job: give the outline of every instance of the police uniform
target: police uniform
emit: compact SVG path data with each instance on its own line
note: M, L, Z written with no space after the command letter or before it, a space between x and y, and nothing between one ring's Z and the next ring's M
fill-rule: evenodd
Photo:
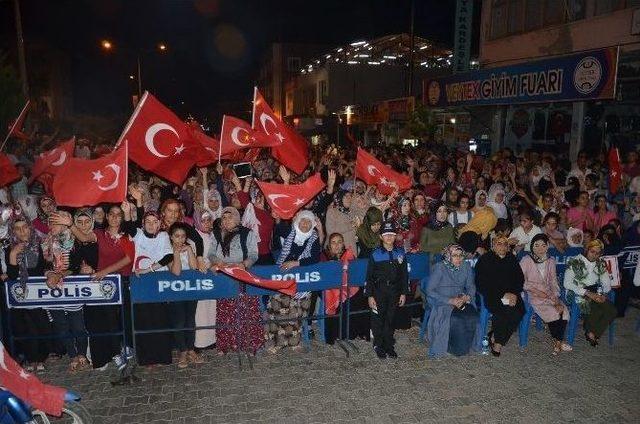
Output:
M376 353L381 359L387 356L396 357L394 349L394 319L396 310L398 306L400 295L409 293L409 286L408 269L404 249L395 247L390 251L383 246L376 248L370 255L364 293L368 297L373 297L376 302L377 310L372 310L371 317L371 328L373 335L373 342ZM393 225L385 222L381 231L381 235L395 233Z

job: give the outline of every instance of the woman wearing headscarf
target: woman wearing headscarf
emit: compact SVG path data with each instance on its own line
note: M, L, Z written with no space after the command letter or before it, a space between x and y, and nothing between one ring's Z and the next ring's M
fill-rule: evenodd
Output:
M95 229L90 233L86 234L74 225L72 221L58 215L54 216L52 222L70 226L75 237L83 243L97 242L98 248L98 265L91 277L96 280L101 280L107 275L113 273L120 274L123 280L123 291L131 272L131 265L135 255L135 246L126 233L122 230L122 225L124 213L122 207L114 204L107 208L105 229ZM90 334L112 332L119 331L125 323L120 323L120 312L118 306L105 305L103 306L92 306L85 310L86 325ZM98 336L90 338L89 343L93 368L104 368L116 354L120 352L120 336Z
M509 340L513 332L517 329L525 311L523 302L520 294L523 288L524 276L516 258L510 251L507 236L496 236L493 240L492 250L480 257L475 267L477 289L483 295L485 305L492 314L492 329L488 335L492 355L500 356L501 349Z
M176 222L185 222L184 215L180 202L174 199L167 199L162 204L160 208L161 228L166 231ZM187 238L194 244L196 256L197 256L198 268L201 272L206 272L207 267L203 257L204 246L202 238L198 233L193 226L187 224L185 228L187 232Z
M504 202L505 198L505 193L502 184L495 183L490 187L488 194L488 199L487 206L491 207L496 215L497 219L509 219L509 213L507 207Z
M464 260L464 250L458 245L452 244L443 249L443 261L435 264L430 277L426 295L431 308L428 324L429 356L434 357L444 356L448 353L458 356L466 355L476 343L475 339L478 314L473 304L475 300L475 287L472 268L469 263Z
M342 330L339 329L340 321L338 317L328 318L325 319L325 341L329 344L334 344L335 340L339 338L343 340L347 338L346 329L348 323L349 329L348 340L359 338L369 341L370 337L370 321L368 301L367 297L365 297L361 288L351 286L349 292L343 291L341 295L343 299L338 299L339 303L336 308L336 312L342 310L343 315L342 320ZM333 233L328 238L329 242L321 256L321 261L340 261L346 251L342 235L338 233ZM347 310L346 304L348 297L349 312L359 312L358 314L352 315L346 315ZM327 314L331 313L327 309Z
M472 210L474 214L476 214L482 210L489 208L493 211L494 210L488 207L490 206L487 206L487 192L484 190L479 190L475 193L474 202L474 206Z
M404 248L405 252L410 252L413 247L412 240L419 239L420 234L413 234L412 231L416 229L416 225L412 225L413 217L411 203L410 199L404 197L400 197L397 202L396 206L392 210L387 220L393 222L397 232L396 237L396 247Z
M273 343L273 347L269 350L273 353L284 347L300 348L301 338L301 319L308 315L311 299L311 293L307 292L298 293L293 297L278 293L270 298L267 310L270 320L289 317L297 320L288 322L284 321L269 323L269 337ZM293 220L292 230L284 242L282 250L276 263L283 271L287 271L298 266L307 266L320 262L321 247L318 234L315 228L317 219L311 211L303 210L296 214Z
M42 251L40 238L24 214L18 215L13 214L8 221L8 227L10 242L10 247L7 251L6 263L8 280L19 280L22 287L25 291L29 276L44 276L46 263ZM26 309L18 308L13 311L12 328L14 336L48 336L51 332L51 325L45 311L41 308ZM24 355L27 364L26 371L44 371L44 363L50 351L49 344L44 340L31 339L16 341L16 353Z
M358 258L369 258L372 251L380 245L379 231L382 224L382 212L377 207L371 206L367 211L363 220L356 232L358 248Z
M570 227L567 231L567 235L566 237L568 246L565 252L565 256L569 257L572 256L576 256L580 254L584 251L584 237L582 229Z
M432 205L430 219L429 223L423 228L420 241L420 250L431 254L431 263L434 263L437 255L440 255L444 248L454 242L455 238L454 233L454 229L448 221L448 211L446 205L441 202L434 202Z
M332 203L327 210L325 225L327 234L338 233L343 235L346 248L351 248L354 253L356 252L356 238L355 215L351 212L352 200L352 193L348 191L342 190L337 192Z
M253 230L257 236L258 246L258 259L255 265L273 265L274 261L271 249L273 232L275 224L275 220L270 210L268 210L263 193L256 187L250 190L250 180L247 179L244 190L238 192L238 197L244 210L242 217L242 225Z
M556 260L548 256L549 242L548 236L544 234L538 234L532 238L529 254L521 259L520 264L525 278L524 289L528 295L528 300L537 315L548 325L549 331L553 339L553 354L556 355L562 351L571 351L572 347L564 342L564 335L569 316L569 311L561 299L556 272Z
M196 229L203 240L204 249L203 256L206 265L210 267L209 256L209 250L211 246L213 237L212 233L214 221L211 214L207 209L194 215L194 224ZM216 300L200 300L197 304L195 319L196 327L214 326L216 321ZM208 329L198 329L195 333L195 347L199 349L207 348L212 346L216 343L215 332L215 327Z
M235 351L240 351L254 355L264 342L264 329L259 323L261 319L259 307L259 298L255 296L249 296L242 291L237 298L221 299L216 304L216 344L219 354L224 354ZM255 233L247 228L241 225L239 211L234 207L229 206L222 209L221 219L214 221L213 238L209 253L209 258L212 271L216 271L218 267L228 265L235 265L246 269L252 266L258 258L258 247ZM236 339L237 327L239 327L240 340Z
M564 279L564 286L567 291L567 298L571 295L579 307L583 317L585 334L588 342L594 347L598 345L598 340L617 315L616 307L607 300L606 294L611 290L610 281L605 262L600 258L604 247L602 241L595 239L588 243L585 248L585 253L572 258L568 259Z

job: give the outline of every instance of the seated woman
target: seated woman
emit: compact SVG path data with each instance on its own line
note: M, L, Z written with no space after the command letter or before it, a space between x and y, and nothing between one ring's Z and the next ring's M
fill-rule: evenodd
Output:
M492 329L488 336L491 348L491 352L495 357L500 356L501 349L508 341L513 333L517 329L525 311L523 302L520 294L523 288L524 276L515 256L510 252L508 239L504 236L496 236L493 240L493 250L481 256L475 267L476 275L476 285L478 290L484 297L484 301L487 308L492 314Z
M347 338L346 330L348 321L349 327L349 332L348 339L354 339L359 338L370 341L370 320L368 302L367 298L363 294L363 290L359 287L350 286L349 291L337 289L329 290L325 291L326 313L337 314L341 309L344 315L347 311L346 305L348 298L349 306L348 311L353 312L363 312L356 315L342 316L342 331L339 330L340 320L337 316L325 319L325 341L329 344L333 344L337 338L343 339ZM321 257L321 261L340 261L345 251L345 247L343 237L340 233L334 233L329 236L327 247ZM331 298L335 299L335 303L331 304ZM328 294L332 292L333 297Z
M605 262L600 258L604 245L600 240L596 239L586 244L585 253L568 259L564 279L564 288L573 295L574 300L578 305L584 320L585 335L590 344L594 347L598 345L598 340L617 315L617 311L614 305L608 301L606 295L611 290L610 281Z
M547 235L549 242L554 248L560 252L564 252L567 247L567 241L565 236L562 232L558 230L559 216L556 212L548 212L545 216L542 222L542 230L545 235Z
M472 303L475 299L475 288L471 266L468 262L464 261L464 251L458 244L451 244L443 250L443 261L435 264L431 274L427 290L427 299L432 308L428 324L429 356L434 357L444 356L448 353L458 356L466 355L476 344L474 340L478 318L478 313Z
M521 259L520 263L525 279L524 288L528 295L528 299L536 314L548 325L550 333L554 340L553 353L555 355L562 351L571 351L572 347L563 341L566 327L569 317L569 311L560 298L560 290L557 279L555 259L548 256L549 244L549 238L543 234L537 234L532 240L529 254Z
M283 321L269 323L269 336L274 345L269 349L272 354L284 347L300 348L302 319L307 316L309 312L311 293L307 292L296 293L295 298L279 293L272 296L268 306L269 319L281 319L288 316L294 321ZM319 262L321 250L320 239L316 226L316 217L311 211L303 210L296 214L290 234L285 241L277 263L284 272L299 266L308 266Z

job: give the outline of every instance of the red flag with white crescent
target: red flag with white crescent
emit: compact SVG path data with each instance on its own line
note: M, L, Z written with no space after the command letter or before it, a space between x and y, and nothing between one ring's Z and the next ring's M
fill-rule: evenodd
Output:
M223 117L220 140L220 145L222 156L235 152L234 151L251 148L270 147L280 144L278 140L271 137L260 131L254 130L249 123L235 117L224 115Z
M123 132L116 146L126 139L129 143L129 153L131 160L146 170L156 174L165 179L179 185L184 181L190 170L198 160L198 154L202 152L201 144L195 139L201 137L208 137L204 134L194 137L192 128L150 94L145 92Z
M297 291L297 284L295 280L272 280L261 278L238 266L227 266L225 267L219 267L218 270L230 276L235 279L239 280L248 284L267 289L277 291L286 295L293 296Z
M120 203L126 199L128 170L127 142L111 153L98 159L88 160L77 158L69 159L65 165L60 169L54 178L53 185L53 195L58 205L76 207L96 205L100 203Z
M618 190L622 183L622 167L619 152L617 146L609 150L608 158L609 170L609 190L611 194L615 194Z
M302 174L308 165L309 161L308 143L306 139L297 133L290 127L283 122L272 110L256 87L254 90L253 113L252 127L257 131L264 133L275 143L271 151L273 157L279 161L282 165L298 174Z
M356 169L356 174L357 178L361 179L370 185L376 185L380 191L385 194L391 194L396 187L401 192L409 189L412 185L411 176L400 174L381 162L363 149L359 148L357 152Z
M29 183L33 182L35 180L42 174L46 173L54 176L60 168L70 159L73 158L75 146L75 137L72 138L53 149L42 153L37 157L33 167Z
M266 200L274 212L282 219L289 219L293 217L298 210L308 203L325 187L325 183L323 182L318 172L301 184L295 184L291 185L270 183L257 181L257 183L263 193Z
M355 295L360 288L356 286L350 286L347 293L348 277L348 270L349 262L357 258L349 247L343 254L340 259L343 265L343 270L341 286L339 289L329 289L324 291L325 297L325 312L329 315L335 315L340 304Z
M55 416L61 416L66 389L42 383L37 377L25 371L9 354L2 343L0 341L0 385L33 407L46 413Z

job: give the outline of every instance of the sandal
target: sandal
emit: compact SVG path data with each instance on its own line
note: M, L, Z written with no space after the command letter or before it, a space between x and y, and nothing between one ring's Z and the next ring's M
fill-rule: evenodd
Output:
M594 337L594 338L589 337L589 332L585 332L585 337L592 347L596 347L598 346L598 342L597 338Z
M179 357L177 365L179 369L183 369L188 367L188 361L186 352L181 352L179 356Z
M190 363L195 364L203 364L205 361L203 357L199 354L194 351L188 351L187 354L187 359Z
M569 352L573 351L573 350L572 346L565 342L562 342L561 345L561 350L564 352Z
M78 369L82 371L82 370L86 370L90 368L90 364L88 360L85 356L80 355L78 358Z
M499 357L501 353L502 352L494 350L495 339L494 341L493 339L493 330L489 332L487 336L488 338L490 350L491 354L495 357Z

